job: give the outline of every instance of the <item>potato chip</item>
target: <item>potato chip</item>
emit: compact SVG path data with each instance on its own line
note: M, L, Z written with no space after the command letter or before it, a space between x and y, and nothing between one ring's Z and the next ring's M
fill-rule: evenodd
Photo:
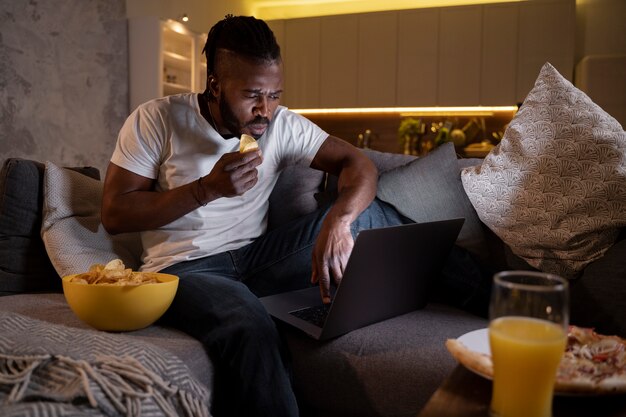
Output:
M255 150L259 148L257 141L251 136L246 134L242 134L241 136L240 143L240 153L244 153Z
M88 272L79 274L73 277L71 281L81 283L95 285L140 285L148 283L159 283L154 274L147 272L133 272L131 268L126 268L122 260L118 259L114 259L105 265L99 264L91 265Z

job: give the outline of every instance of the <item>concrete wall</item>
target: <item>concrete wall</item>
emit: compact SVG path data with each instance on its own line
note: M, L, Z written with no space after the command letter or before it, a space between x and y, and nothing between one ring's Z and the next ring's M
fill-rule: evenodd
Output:
M0 0L0 162L9 157L19 157L43 161L48 160L63 165L90 165L98 167L103 174L114 147L118 132L128 113L128 83L127 30L124 0Z

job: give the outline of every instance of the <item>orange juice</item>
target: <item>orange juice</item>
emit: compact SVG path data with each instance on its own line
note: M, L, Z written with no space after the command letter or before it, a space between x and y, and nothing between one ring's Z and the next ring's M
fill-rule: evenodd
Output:
M552 400L556 371L566 347L566 333L562 327L548 321L524 317L501 317L490 322L489 333L490 343L494 367L493 392L491 407L492 415L500 417L550 417L552 413Z

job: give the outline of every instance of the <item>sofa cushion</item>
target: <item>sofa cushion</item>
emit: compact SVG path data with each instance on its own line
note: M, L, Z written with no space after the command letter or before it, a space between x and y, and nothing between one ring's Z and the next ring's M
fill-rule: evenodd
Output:
M51 264L40 236L43 196L43 183L44 163L17 158L9 158L5 162L0 173L0 295L6 295L27 292L60 291L61 287L57 274ZM91 167L77 167L71 169L99 179L98 169Z
M585 269L579 279L570 281L570 322L576 325L595 328L599 333L608 334L615 334L626 338L626 291L625 279L626 262L626 228L622 233L621 239L607 250L603 257L589 264Z
M418 158L416 156L384 152L368 149L360 149L375 165L379 173L379 175L384 172L407 164ZM325 192L317 196L318 202L321 204L325 203L336 197L338 184L338 179L336 175L329 174L327 177L325 187L324 186Z
M48 416L73 415L147 415L154 416L177 415L209 415L211 380L203 375L204 384L196 378L198 368L192 368L177 352L191 353L207 362L205 351L201 344L180 332L158 326L150 326L139 331L118 334L96 331L77 321L61 294L21 294L0 298L0 339L1 353L17 359L12 361L5 356L1 358L3 370L29 365L29 372L23 381L4 379L0 399L3 416L43 415ZM131 404L132 413L111 404L114 398L125 404ZM22 401L6 401L13 383L17 384L12 394L16 398L23 396ZM176 339L180 350L170 349L173 345L168 339ZM206 365L202 370L211 375L211 367ZM50 355L42 363L39 355ZM143 400L133 405L138 396ZM201 361L193 361L197 367Z
M98 263L103 264L117 258L121 259L126 266L135 270L139 267L141 251L140 237L138 233L125 233L113 236L109 235L101 224L100 217L103 183L47 161L44 178L44 190L42 238L51 261L57 273L61 276L87 271L91 265Z
M278 226L309 213L313 211L317 208L317 202L315 196L321 189L323 184L324 172L307 167L297 166L289 166L282 171L273 191L269 198L268 229L272 229Z
M288 344L292 353L295 391L304 406L303 415L310 410L312 415L327 416L394 416L416 416L434 392L457 364L445 347L445 339L458 337L470 331L486 327L487 320L441 304L431 303L425 308L359 329L327 342L319 342L294 329L285 328Z
M400 213L416 222L424 222L449 219L461 217L466 219L457 241L458 245L481 257L485 254L485 238L480 221L471 203L464 192L460 177L459 165L453 143L446 143L426 155L398 168L384 172L380 175L377 194L378 198L393 205Z
M417 159L417 157L412 155L400 154L386 152L382 152L370 149L363 149L364 154L369 157L375 165L380 173L382 173L390 170L407 164Z
M118 336L145 343L149 343L166 350L179 357L189 368L193 376L206 386L211 388L213 379L213 366L201 342L178 330L164 326L158 322L143 329L125 333ZM55 325L64 326L74 329L84 331L91 329L94 333L98 332L80 320L72 311L62 294L19 294L0 298L0 311L16 313L33 319L45 321Z
M462 178L465 189L480 217L515 253L535 268L570 278L577 276L588 264L601 257L615 241L621 227L626 226L626 134L619 123L558 73L552 65L546 64L542 69L534 86L508 127L500 144L486 157L481 165L463 170Z

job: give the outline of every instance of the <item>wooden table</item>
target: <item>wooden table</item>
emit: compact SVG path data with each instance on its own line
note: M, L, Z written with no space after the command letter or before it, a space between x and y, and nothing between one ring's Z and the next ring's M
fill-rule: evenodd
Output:
M477 375L467 369L459 364L433 395L417 417L489 417L489 404L491 396L492 386L491 381ZM564 396L558 395L554 397L553 408L553 417L626 417L626 395L582 396Z

